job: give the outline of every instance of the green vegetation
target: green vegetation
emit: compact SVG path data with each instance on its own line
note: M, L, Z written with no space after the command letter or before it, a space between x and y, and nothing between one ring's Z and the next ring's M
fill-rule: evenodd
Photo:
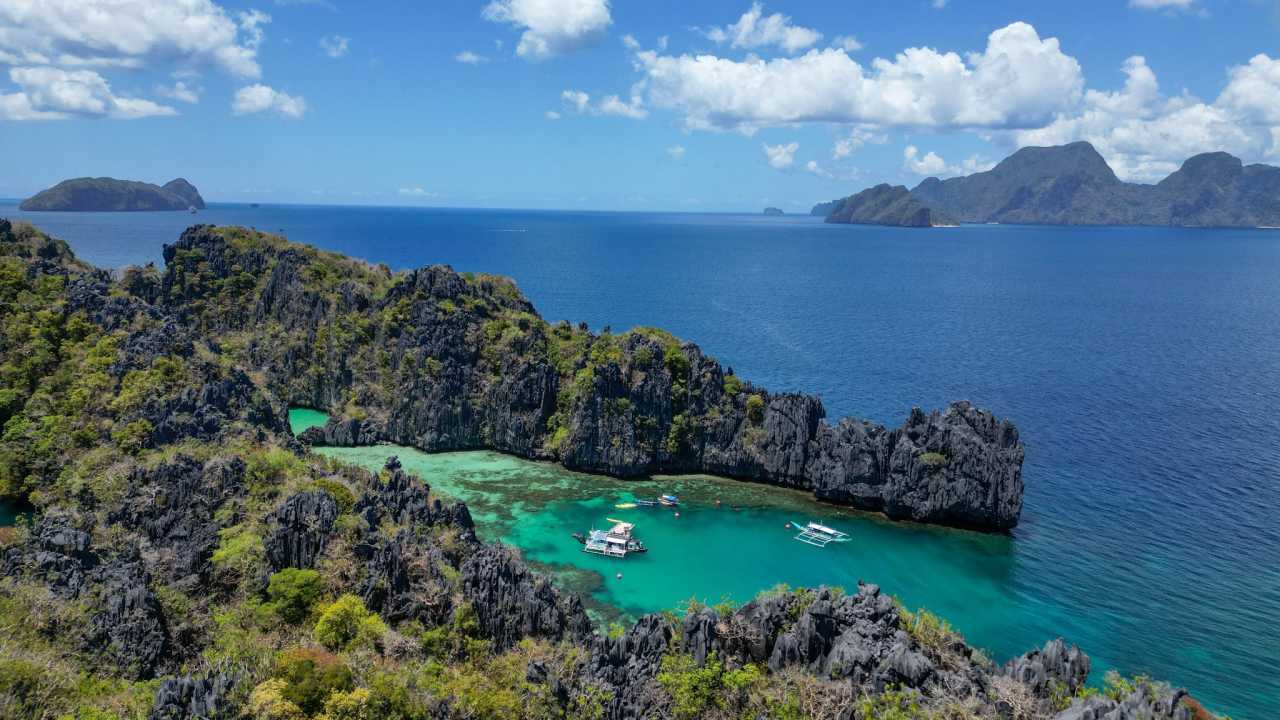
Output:
M673 716L679 720L691 720L702 717L713 709L730 711L734 717L738 712L748 708L750 692L763 684L764 674L757 666L750 664L734 670L726 670L720 660L713 655L707 658L702 666L698 666L690 655L677 653L664 656L657 680L661 687L671 696Z
M947 456L941 453L935 452L922 453L919 458L922 464L932 469L940 468L946 465L948 461Z
M723 382L723 389L726 395L732 398L736 397L742 390L745 384L742 380L735 375L726 375Z
M765 405L764 398L759 394L752 394L747 399L746 404L746 408L748 419L753 423L757 425L762 424L764 417Z
M287 568L271 575L268 586L267 595L276 611L286 622L298 623L307 618L313 606L323 593L323 583L319 572L309 569Z
M317 641L331 650L340 650L349 648L355 645L376 645L387 631L387 627L377 615L366 609L362 600L355 595L345 594L321 610L315 626L315 636Z

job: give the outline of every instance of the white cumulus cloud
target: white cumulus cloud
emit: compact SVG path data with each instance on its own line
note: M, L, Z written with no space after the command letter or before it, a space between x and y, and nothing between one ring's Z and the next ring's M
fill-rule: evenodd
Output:
M822 39L822 34L816 30L792 24L790 17L777 13L765 16L761 2L754 2L749 10L734 23L725 27L713 27L706 32L706 37L719 44L728 43L731 47L749 49L771 46L776 46L791 53L813 46Z
M837 139L832 150L832 157L837 160L845 158L851 155L865 144L885 144L890 140L886 134L864 127L854 127L848 131L847 136Z
M768 160L769 165L778 170L788 170L793 167L795 160L795 155L799 148L799 143L794 141L787 144L772 145L762 144L762 148Z
M954 175L959 173L959 169L948 165L942 157L931 151L921 156L918 148L913 145L909 145L904 148L904 169L912 173L925 176Z
M1019 146L1060 144L1083 139L1093 144L1122 179L1148 181L1161 179L1193 154L1221 150L1249 159L1280 156L1276 127L1280 125L1280 60L1261 54L1229 70L1225 87L1212 103L1185 94L1169 97L1161 93L1156 75L1141 55L1128 58L1122 68L1127 80L1123 88L1115 92L1087 91L1078 110L1061 114L1046 126L1018 131L1013 137Z
M0 62L13 65L54 65L64 67L140 67L155 57L178 57L191 62L216 64L235 76L258 78L261 72L257 59L257 49L262 37L261 27L270 17L255 11L234 16L210 0L4 0L0 2Z
M348 54L350 40L347 36L335 35L323 37L319 40L319 44L323 52L329 57L333 59L340 59Z
M518 56L531 61L541 61L582 47L599 39L612 22L608 0L494 0L483 8L483 16L490 21L511 24L523 30L516 51Z
M476 65L488 62L488 58L469 50L465 50L458 53L454 58L457 63Z
M666 148L666 153L672 158L678 160L683 158L686 154L686 148L680 145L677 145Z
M839 48L847 52L853 52L863 48L863 44L852 36L842 35L834 38L831 46Z
M806 171L810 173L826 179L834 179L834 174L827 170L814 160L809 160L804 166Z
M156 88L156 93L160 96L187 103L192 104L198 103L202 89L198 87L193 87L183 80L177 80L170 86L161 85Z
M636 119L644 119L649 114L640 95L633 93L629 99L624 100L617 95L608 95L593 104L589 94L581 91L573 90L566 90L562 92L561 98L565 105L577 113L601 116L615 116Z
M22 67L9 69L10 80L21 89L17 92L0 95L0 117L17 120L61 119L75 115L124 119L176 115L174 108L143 99L119 96L112 91L107 80L93 70L77 70L71 71L50 67Z
M687 128L753 131L763 126L808 122L988 129L1038 127L1076 105L1083 91L1083 78L1078 61L1063 53L1056 38L1041 38L1033 26L1019 21L990 34L985 50L964 55L927 48L907 48L892 59L878 58L865 67L840 49L814 49L800 56L767 60L752 56L740 61L708 54L670 56L651 51L635 52L635 62L645 77L650 105L682 113Z
M239 89L232 100L232 112L237 115L256 114L266 112L273 112L286 117L299 118L305 114L307 107L305 99L300 96L292 96L264 84L255 84Z

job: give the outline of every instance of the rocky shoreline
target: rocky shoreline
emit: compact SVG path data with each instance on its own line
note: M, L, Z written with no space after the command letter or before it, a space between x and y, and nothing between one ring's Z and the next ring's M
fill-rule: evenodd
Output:
M247 231L196 226L165 250L166 269L152 278L159 301L188 324L244 347L244 361L265 377L272 392L290 403L326 409L333 417L325 428L304 433L305 442L344 446L389 442L429 451L491 449L527 458L558 461L569 469L627 478L658 473L705 473L809 490L819 499L884 513L889 517L987 531L1006 531L1016 525L1021 509L1023 448L1015 425L962 401L930 414L917 409L895 430L849 417L832 426L818 397L770 392L741 379L695 345L648 327L617 334L543 321L510 280L461 274L441 265L398 274ZM223 299L230 283L243 283L246 290L213 315L207 308L212 293Z

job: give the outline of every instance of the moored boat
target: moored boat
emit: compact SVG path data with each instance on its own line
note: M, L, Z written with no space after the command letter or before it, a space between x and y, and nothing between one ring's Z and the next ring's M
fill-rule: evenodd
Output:
M815 522L804 524L793 522L788 524L788 527L801 528L800 532L793 538L802 542L819 547L824 547L831 542L844 542L850 539L848 534Z
M584 552L618 558L625 558L628 554L648 552L643 542L631 535L635 524L608 518L614 524L609 531L592 529L587 533L573 533L573 537L582 544Z

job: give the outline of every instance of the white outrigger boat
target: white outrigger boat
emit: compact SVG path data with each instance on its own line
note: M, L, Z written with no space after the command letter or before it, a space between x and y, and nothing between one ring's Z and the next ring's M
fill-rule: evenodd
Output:
M792 523L793 527L800 528L800 532L793 538L802 542L819 547L824 547L833 542L845 542L850 540L849 535L819 523L810 522L804 525L797 523Z
M608 531L592 529L586 534L574 533L573 537L583 544L584 552L616 558L625 558L628 554L647 552L646 548L641 541L633 537L634 524L610 518L606 518L615 525Z

